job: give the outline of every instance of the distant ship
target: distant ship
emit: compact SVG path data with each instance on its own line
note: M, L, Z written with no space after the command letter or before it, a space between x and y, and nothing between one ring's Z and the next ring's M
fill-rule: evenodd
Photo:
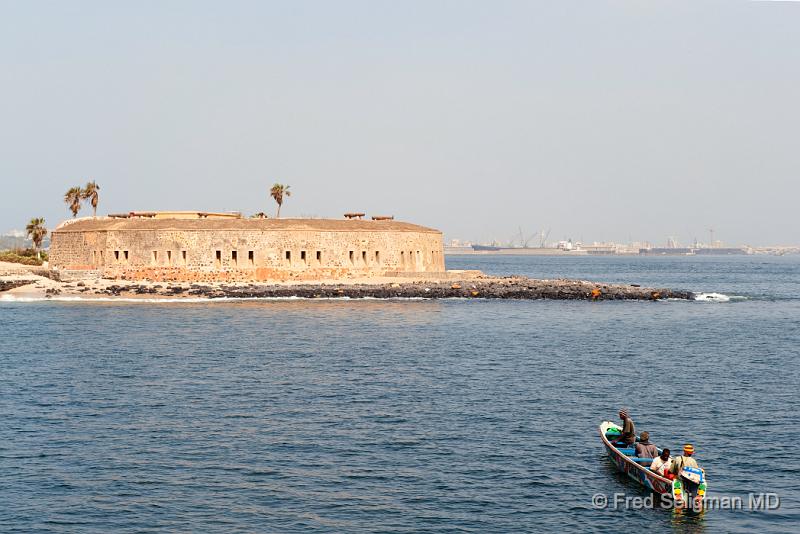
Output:
M695 249L695 254L700 255L745 255L750 253L747 249L743 248L725 247L717 247L713 248L701 248Z
M474 252L491 253L518 255L586 255L588 251L581 249L573 248L571 242L569 246L547 247L533 247L486 245L473 244L472 248Z
M497 251L501 250L502 247L491 245L487 245L473 244L471 248L475 251Z

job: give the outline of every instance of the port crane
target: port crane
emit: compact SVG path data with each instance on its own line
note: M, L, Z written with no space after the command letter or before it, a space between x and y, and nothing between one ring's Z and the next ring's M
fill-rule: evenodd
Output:
M511 240L512 245L518 239L521 248L531 248L530 245L537 237L539 242L538 245L539 248L545 248L547 240L551 232L551 228L546 231L542 230L526 237L521 226L518 229L518 236Z
M551 233L551 229L549 227L546 233L545 233L543 229L540 233L540 248L545 248L546 246L547 239Z

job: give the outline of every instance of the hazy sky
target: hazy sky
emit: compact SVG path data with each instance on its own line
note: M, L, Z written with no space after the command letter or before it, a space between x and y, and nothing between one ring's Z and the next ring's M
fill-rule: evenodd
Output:
M713 225L716 237L732 244L800 243L800 2L504 1L227 1L49 2L0 0L0 231L23 227L31 216L44 216L51 227L69 215L61 199L67 188L94 179L101 185L101 212L168 209L275 211L267 189L275 181L291 184L292 193L281 214L340 217L346 210L389 215L442 229L448 238L491 240L552 228L551 238L664 242L669 234L684 242L705 238Z

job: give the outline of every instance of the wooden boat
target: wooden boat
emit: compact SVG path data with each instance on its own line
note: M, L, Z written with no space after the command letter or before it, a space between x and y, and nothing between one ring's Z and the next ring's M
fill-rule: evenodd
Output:
M613 422L607 421L600 424L599 430L600 436L609 456L616 466L618 470L645 487L661 495L670 495L676 506L684 506L684 489L680 481L674 481L650 471L649 467L652 462L652 458L635 458L635 448L620 448L610 442L609 438L613 439L621 433L621 428ZM692 503L694 505L699 505L704 497L706 488L705 479L697 495L700 500Z

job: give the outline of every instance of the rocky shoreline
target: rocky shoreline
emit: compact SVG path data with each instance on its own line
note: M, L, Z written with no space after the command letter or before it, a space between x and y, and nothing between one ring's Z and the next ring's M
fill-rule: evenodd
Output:
M461 298L539 300L653 300L676 299L691 300L695 297L691 292L661 288L647 288L636 285L606 284L575 280L540 280L523 277L484 277L471 279L438 281L401 281L374 283L266 284L252 283L227 284L223 283L205 284L183 284L175 283L102 281L52 282L45 284L29 280L14 285L17 291L25 291L25 283L45 297L65 296L143 298L300 298L315 299L348 298L354 299L365 298L383 299L402 298L423 298L428 299Z
M0 280L0 292L9 291L16 288L21 287L35 283L35 280L15 279L11 279L9 280Z

